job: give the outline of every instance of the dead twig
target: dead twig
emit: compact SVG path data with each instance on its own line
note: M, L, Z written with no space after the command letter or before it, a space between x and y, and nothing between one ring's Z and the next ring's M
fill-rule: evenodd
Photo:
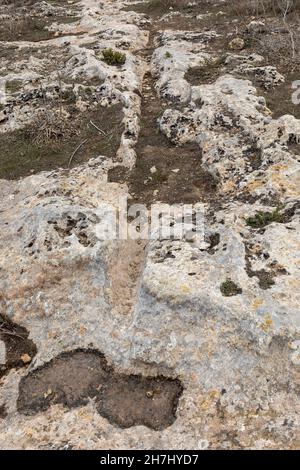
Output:
M292 57L294 60L296 53L295 46L295 42L292 28L291 27L288 22L287 16L291 9L293 5L293 0L287 0L286 2L286 6L283 12L283 21L285 25L290 36L291 41L292 53Z
M81 147L86 143L88 139L86 139L78 145L71 156L69 160L69 162L68 166L70 167L72 161L74 157Z
M4 323L3 322L0 326L0 333L7 335L8 335L12 336L17 337L23 340L26 339L25 337L13 331L11 331L4 327Z
M95 128L101 133L105 136L107 136L107 134L94 123L92 123L94 122L90 120L90 124Z

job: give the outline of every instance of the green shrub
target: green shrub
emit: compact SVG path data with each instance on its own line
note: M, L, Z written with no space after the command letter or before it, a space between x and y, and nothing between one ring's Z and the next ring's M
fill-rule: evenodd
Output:
M102 51L103 59L108 65L121 65L125 64L126 60L126 56L125 54L114 50L110 48Z
M253 228L262 228L269 224L274 223L272 222L282 223L283 221L283 215L280 211L278 207L271 212L264 212L260 211L253 216L246 219L246 223L247 225L252 227Z

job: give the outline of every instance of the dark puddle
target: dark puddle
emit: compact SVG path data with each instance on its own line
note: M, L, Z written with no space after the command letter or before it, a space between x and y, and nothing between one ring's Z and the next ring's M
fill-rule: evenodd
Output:
M111 375L109 381L105 383L100 395L98 410L101 415L106 418L112 423L122 428L126 428L137 425L143 425L156 430L164 429L173 424L176 418L176 411L179 398L182 392L182 387L179 380L172 380L164 377L146 378L141 376Z
M0 367L0 378L14 368L19 368L28 366L32 359L36 354L37 350L33 341L28 338L29 334L25 328L18 325L3 315L0 314L0 339L5 343L6 351L6 363Z
M108 365L104 355L97 351L91 350L77 350L71 352L63 353L45 365L35 370L22 379L19 386L18 411L27 415L31 415L47 409L54 404L62 404L69 408L85 405L91 398L95 398L99 414L107 419L111 423L122 428L127 428L138 425L143 425L155 430L165 429L175 421L178 402L183 390L180 380L163 377L143 377L139 375L128 375L116 373L113 368Z

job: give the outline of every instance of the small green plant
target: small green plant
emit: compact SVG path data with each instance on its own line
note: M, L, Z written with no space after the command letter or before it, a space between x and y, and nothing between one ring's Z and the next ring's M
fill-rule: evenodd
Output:
M220 289L221 293L225 296L228 297L238 295L242 293L242 289L238 286L230 279L229 278L221 284Z
M262 228L269 224L273 223L274 222L279 223L283 223L284 219L284 215L281 213L279 208L275 208L272 212L264 212L260 211L253 216L246 219L246 224L251 227L254 228Z
M166 51L165 56L165 58L169 59L172 58L172 54L168 51Z
M126 60L126 56L125 54L114 50L110 48L102 51L103 59L108 65L121 65L125 64Z

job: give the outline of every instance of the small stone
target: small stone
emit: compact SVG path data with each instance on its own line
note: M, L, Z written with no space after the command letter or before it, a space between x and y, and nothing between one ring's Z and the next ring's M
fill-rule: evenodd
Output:
M6 349L5 344L1 339L0 341L0 365L6 363Z
M291 361L293 365L299 367L300 365L300 340L296 340L289 344L290 349L294 350L293 351L293 353L291 355Z
M21 354L21 359L24 364L26 364L30 363L32 359L30 355L26 353L22 355Z
M300 340L297 340L289 343L289 348L294 351L297 351L299 349L300 351Z
M52 393L52 389L49 388L47 391L47 392L44 393L43 396L45 399L49 397L53 392Z
M153 174L157 172L157 170L155 166L154 166L150 168L150 173Z
M296 352L292 354L291 359L291 361L294 366L298 366L299 368L300 364L300 352L298 351L296 351Z
M229 48L232 50L236 51L240 51L244 49L245 45L245 41L241 38L234 38L229 44Z
M264 31L266 26L265 27L265 22L261 21L251 21L247 26L248 31L257 32L262 32Z
M147 398L153 398L154 394L154 392L152 391L147 391L146 394Z

